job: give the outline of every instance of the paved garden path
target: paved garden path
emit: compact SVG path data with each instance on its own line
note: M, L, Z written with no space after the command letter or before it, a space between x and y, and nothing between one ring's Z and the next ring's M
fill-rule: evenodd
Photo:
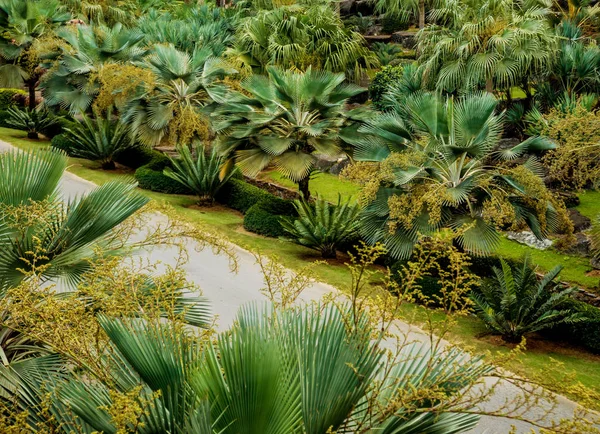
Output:
M210 248L197 251L193 240L188 240L189 260L185 267L188 279L198 285L211 304L214 314L218 315L219 329L226 329L231 325L240 306L249 302L264 301L265 297L259 292L264 286L262 273L251 253L236 246L234 248L238 258L238 273L230 273L228 257L213 253ZM483 434L504 434L509 432L511 425L515 425L518 433L529 433L532 428L530 424L499 418L483 417L478 426L470 433ZM61 190L64 198L74 198L94 188L94 184L66 171L61 183ZM482 408L492 411L512 400L521 393L518 388L503 381ZM159 247L141 254L153 261L160 261L166 264L173 264L177 255L177 250L173 247ZM577 405L563 397L557 397L558 405L553 411L553 419L571 418ZM303 294L304 300L317 299L336 289L323 283L316 283ZM411 331L412 336L425 340L426 336L416 328L398 321L398 327L405 332ZM529 411L524 415L531 419L540 417L548 407L548 403L540 403L538 407ZM12 145L0 140L0 152L12 149ZM496 380L490 379L489 384ZM158 214L157 221L161 218Z

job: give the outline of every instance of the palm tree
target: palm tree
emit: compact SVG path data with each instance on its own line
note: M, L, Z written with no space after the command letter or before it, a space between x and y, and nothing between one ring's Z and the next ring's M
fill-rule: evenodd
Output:
M506 342L519 343L524 335L553 327L560 324L569 324L585 320L581 314L560 307L568 298L577 288L562 289L555 281L563 266L556 266L539 280L535 268L531 264L530 259L527 255L519 264L512 266L501 260L501 268L493 267L494 275L490 281L484 283L479 290L471 296L474 303L476 312L490 330L501 335Z
M343 73L350 79L358 83L364 78L365 72L378 66L378 61L374 53L367 48L364 38L359 33L346 29L341 20L329 5L317 5L306 7L294 6L258 11L256 15L246 18L239 27L233 49L227 51L227 55L238 67L264 74L269 66L278 66L282 68L304 71L310 66L314 69Z
M304 74L268 67L268 76L252 76L241 84L248 96L235 92L230 93L226 103L216 109L214 127L218 134L218 149L225 155L233 158L245 174L253 177L270 164L274 164L283 175L297 183L305 201L310 198L309 183L310 175L316 161L316 154L335 156L342 152L338 135L347 118L346 102L349 98L362 92L362 88L344 83L344 74L336 74L324 71L315 71L309 68Z
M122 242L112 236L112 230L148 202L148 198L134 191L135 185L116 182L106 183L84 196L65 204L57 199L59 182L66 168L67 160L63 153L43 150L30 153L16 151L0 154L0 170L3 175L0 181L0 249L3 253L0 257L0 288L4 289L16 285L32 272L40 273L44 279L65 277L74 282L90 266L89 261L101 254L106 255L117 255L123 248Z
M418 25L419 29L425 29L427 9L431 9L439 6L439 0L428 1L422 0L375 0L375 11L386 15L396 17L404 22L410 20L414 17L418 17Z
M206 118L202 112L203 108L210 110L207 106L214 102L224 102L225 86L216 82L235 71L220 59L213 57L211 50L207 48L196 49L192 54L177 50L173 45L156 45L151 53L140 66L149 68L154 77L152 88L134 98L126 107L124 119L131 127L133 135L142 143L149 146L156 146L167 140L172 145L190 145L194 139L208 139L209 129Z
M531 2L521 1L517 2L501 0L450 0L444 2L442 7L432 10L430 15L442 24L429 26L421 30L417 35L420 60L426 81L440 90L451 92L483 87L490 92L497 88L509 91L512 86L521 86L526 94L530 97L530 79L546 70L556 46L556 37L549 25L547 18L550 11Z
M58 0L1 0L0 5L0 25L3 29L2 35L0 39L0 57L2 61L0 68L0 86L14 88L27 87L29 92L29 109L33 110L36 106L36 100L35 93L38 82L44 71L40 66L40 54L35 46L36 41L52 33L53 29L68 20L70 16L64 9Z
M409 345L402 350L401 361L388 372L383 372L384 352L371 338L369 322L364 315L355 318L357 327L346 327L350 307L328 305L284 310L249 306L242 309L233 328L223 333L203 352L199 341L165 323L158 324L137 320L100 317L98 322L111 341L103 361L111 381L104 383L84 373L80 376L63 372L57 359L30 360L31 370L0 368L2 393L0 399L7 396L30 414L27 422L32 426L53 426L58 433L74 427L105 432L116 432L116 421L109 411L119 396L134 396L130 409L138 407L137 417L127 421L145 432L197 433L332 432L402 432L408 434L428 432L460 433L475 427L479 417L475 415L445 412L443 396L452 397L487 373L490 368L455 349L435 354L420 345ZM418 393L419 389L436 390L435 396L428 400ZM41 398L49 388L52 399L50 404ZM45 405L46 411L31 411Z
M489 254L499 242L498 229L508 225L526 225L541 239L549 229L556 229L559 221L558 206L546 191L542 180L533 173L539 169L539 162L533 157L517 165L508 163L527 154L556 148L554 143L542 137L532 137L514 147L500 151L496 150L502 129L502 118L495 113L497 102L491 94L472 94L456 101L452 98L445 99L436 94L417 94L402 99L396 111L388 112L375 117L359 130L355 143L354 158L359 161L375 162L380 164L377 195L364 210L361 231L369 242L385 242L391 255L398 258L409 258L414 246L423 236L445 228L454 231L459 247L478 255Z
M107 27L103 25L82 25L75 28L66 28L56 31L57 35L64 40L66 44L60 51L52 55L48 54L48 66L51 70L44 79L41 85L46 105L67 107L73 115L87 111L94 101L100 90L100 84L96 79L104 64L124 64L141 59L148 52L143 47L144 35L139 30L125 28L122 24L118 23L111 27Z

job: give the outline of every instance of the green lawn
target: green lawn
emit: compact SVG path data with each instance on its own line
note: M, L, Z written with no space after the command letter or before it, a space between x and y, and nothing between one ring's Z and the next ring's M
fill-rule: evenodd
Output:
M329 202L337 203L339 193L344 201L350 198L356 199L360 190L360 186L352 182L341 179L337 176L327 173L318 173L311 177L309 188L313 196L319 195ZM298 191L297 184L286 178L276 171L270 171L262 174L262 179L266 180L285 187Z
M200 210L188 208L195 203L195 197L180 195L169 195L141 190L145 194L152 199L167 203L174 207L177 216L184 221L210 228L240 246L252 251L259 251L264 254L277 256L282 264L293 270L301 268L311 261L320 259L314 251L291 243L248 233L243 230L241 213L221 207L207 208ZM518 362L513 362L507 367L521 375L533 377L544 373L547 380L546 386L552 390L557 390L557 385L563 388L561 373L574 373L575 379L600 394L600 357L592 355L584 351L554 344L534 341L534 345L523 354ZM507 354L510 348L480 336L485 330L481 322L475 317L462 317L452 331L452 340L468 348L481 352L488 351L495 354ZM318 264L311 268L319 280L340 288L348 287L351 281L349 273L342 260L331 260L326 264ZM100 170L99 164L81 159L70 159L69 171L98 185L124 175ZM0 127L0 139L9 142L26 151L49 145L47 141L34 141L26 139L24 133ZM325 175L311 187L322 194L334 192L336 182L344 185L345 191L354 194L358 191L358 187L340 180L330 175ZM423 321L423 308L415 305L406 305L403 310L407 319L417 324ZM504 240L501 247L503 254L520 256L519 249L524 252L524 246ZM564 368L559 373L548 369L548 365L557 362L564 364ZM547 263L552 264L555 258L547 252L540 252L542 258L548 256ZM569 394L570 399L580 399L579 395ZM436 313L436 318L442 318L444 314Z

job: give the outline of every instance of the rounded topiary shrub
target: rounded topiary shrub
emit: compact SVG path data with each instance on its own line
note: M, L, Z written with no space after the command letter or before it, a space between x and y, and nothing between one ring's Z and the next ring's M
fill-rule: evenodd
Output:
M137 169L150 163L155 158L162 159L162 155L160 152L156 151L149 147L141 145L126 148L126 149L118 153L115 157L116 162L133 169Z
M296 210L291 201L283 200L269 194L270 197L264 199L249 208L245 214L243 223L246 230L262 235L270 237L278 237L287 235L280 223L281 217L293 217L297 216Z
M155 151L155 155L149 163L137 169L134 176L137 181L140 188L152 191L170 194L193 194L193 192L178 182L164 175L163 170L170 165L170 160L164 155Z
M382 68L382 70L375 74L375 75L369 86L369 94L374 106L378 109L384 109L381 103L384 93L389 89L391 85L396 83L403 77L403 68L400 64L396 66L386 66Z
M587 303L573 299L569 299L559 307L572 310L580 313L588 320L571 324L562 324L542 332L545 337L549 339L559 339L573 343L577 343L593 353L600 354L600 309Z

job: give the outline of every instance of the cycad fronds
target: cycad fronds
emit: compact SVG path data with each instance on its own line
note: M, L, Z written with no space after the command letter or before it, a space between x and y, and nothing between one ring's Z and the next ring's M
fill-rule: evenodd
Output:
M360 207L350 205L349 200L343 204L339 195L337 205L332 206L322 198L318 198L313 206L304 201L296 201L294 205L299 217L293 221L285 218L280 221L282 226L298 243L319 251L324 258L336 257L337 248L356 234L359 224L358 216L360 212Z

